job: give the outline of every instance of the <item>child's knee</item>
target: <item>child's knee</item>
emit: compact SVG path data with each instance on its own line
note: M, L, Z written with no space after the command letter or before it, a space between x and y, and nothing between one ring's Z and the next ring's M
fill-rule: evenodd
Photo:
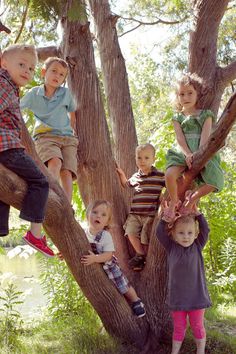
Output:
M191 324L191 328L195 339L202 339L206 337L206 333L204 325L200 323L195 323L197 324Z
M173 312L172 314L174 330L173 335L173 340L180 341L182 342L184 339L186 331L187 326L187 322L185 314L180 312Z
M184 339L186 331L186 324L182 323L184 324L174 324L173 340L182 342Z

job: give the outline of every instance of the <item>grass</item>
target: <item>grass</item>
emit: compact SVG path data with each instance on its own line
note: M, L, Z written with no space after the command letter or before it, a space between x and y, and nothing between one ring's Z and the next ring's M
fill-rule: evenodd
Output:
M108 335L99 321L92 317L85 319L82 324L81 317L78 316L69 318L61 318L57 321L53 320L40 322L36 324L30 323L22 330L18 334L16 342L10 348L1 345L0 353L3 354L53 354L138 354L139 352L134 347L125 345L120 343ZM206 320L207 338L206 354L236 354L236 317L234 316L236 309L233 308L223 313L211 310L208 312ZM181 350L181 354L192 354L196 353L196 349L193 338L189 330ZM162 353L168 354L172 348L166 346ZM0 334L0 343L3 342Z

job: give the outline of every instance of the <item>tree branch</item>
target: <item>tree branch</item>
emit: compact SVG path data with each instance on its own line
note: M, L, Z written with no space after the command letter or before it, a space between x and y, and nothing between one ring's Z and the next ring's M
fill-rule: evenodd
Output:
M49 57L60 57L62 56L60 48L59 48L55 46L49 46L47 47L41 47L37 48L37 52L39 60L40 61L44 61Z
M236 61L233 62L227 66L223 68L220 68L219 71L222 76L222 79L226 84L233 81L235 78L236 80Z
M120 18L126 21L129 21L138 23L138 25L127 31L118 36L119 38L133 31L142 26L151 26L159 24L170 25L178 24L184 22L188 17L189 16L185 16L182 20L174 21L166 21L158 18L156 21L152 22L147 22L143 21L130 17L124 17L113 13L113 17L114 15L117 19Z
M147 22L143 21L130 17L124 17L116 14L112 14L116 16L117 16L122 19L128 21L136 22L140 24L141 25L153 25L160 24L160 23L165 25L169 25L178 24L184 22L188 17L189 16L185 16L183 19L174 21L168 21L160 19L159 18L155 21L151 22Z
M97 265L92 265L88 267L81 264L80 260L83 254L87 254L90 248L89 243L81 226L75 219L71 208L65 194L57 181L53 178L37 156L33 142L25 126L23 126L23 142L30 142L27 145L27 150L33 158L37 157L37 163L49 180L50 190L47 205L45 219L43 226L47 233L61 252L67 264L84 294L89 300L99 315L102 316L105 306L108 313L114 314L107 319L104 325L109 332L134 343L141 348L144 344L148 333L148 326L146 322L140 329L140 320L133 317L130 307L124 297L117 290L105 274L101 266ZM27 186L25 182L17 175L0 164L0 200L20 210L26 192ZM118 321L121 325L118 334L116 329ZM125 331L126 325L130 327L130 332Z
M0 32L4 31L5 32L9 34L11 33L11 30L7 27L4 25L3 24L0 20Z
M122 33L122 34L118 36L120 38L125 35L133 31L142 26L143 25L139 24L138 25L131 29L127 31Z
M14 42L15 43L17 43L23 31L25 24L26 20L29 7L29 1L27 1L27 4L25 9L23 13L23 16L21 26L17 36Z
M198 151L194 153L193 158L193 163L191 169L186 171L183 175L183 178L180 179L178 186L179 195L180 199L183 199L185 191L190 185L192 181L199 173L205 165L210 158L221 148L225 145L225 140L231 129L233 125L236 120L236 91L231 97L228 102L214 130L210 136L206 144L201 147Z

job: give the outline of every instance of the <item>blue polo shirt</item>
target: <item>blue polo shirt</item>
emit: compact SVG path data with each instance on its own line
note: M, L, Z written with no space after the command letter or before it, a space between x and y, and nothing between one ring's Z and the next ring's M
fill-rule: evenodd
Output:
M68 88L59 86L52 97L46 97L45 93L44 84L33 88L27 92L25 96L21 99L20 104L21 109L27 108L33 112L36 122L34 130L33 135L37 140L37 135L48 133L55 135L69 136L73 136L73 131L71 126L69 117L68 112L74 112L76 108L71 94Z

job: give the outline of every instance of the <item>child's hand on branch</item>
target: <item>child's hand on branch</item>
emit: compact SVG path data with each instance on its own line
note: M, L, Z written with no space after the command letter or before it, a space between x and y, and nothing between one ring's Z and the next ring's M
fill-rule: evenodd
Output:
M118 166L117 165L116 170L119 176L120 181L123 187L125 186L127 182L127 178L123 170Z
M97 255L92 252L91 250L87 251L89 252L89 255L85 255L81 257L81 263L85 265L90 265L94 263L96 263L96 259Z
M121 175L125 175L123 170L118 166L116 168L117 173L121 176Z
M191 169L192 165L193 158L193 154L192 153L187 155L186 154L185 159L186 163L189 169Z

